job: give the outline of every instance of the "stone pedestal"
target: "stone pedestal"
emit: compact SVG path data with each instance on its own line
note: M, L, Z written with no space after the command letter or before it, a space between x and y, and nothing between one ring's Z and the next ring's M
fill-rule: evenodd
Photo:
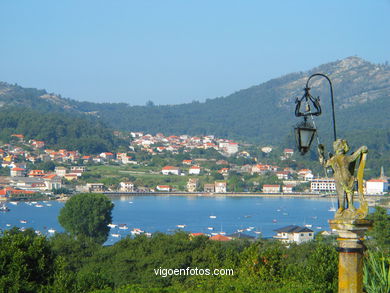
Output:
M363 293L363 256L364 246L363 241L366 231L372 227L372 221L364 219L335 219L333 220L329 220L330 227L338 233L337 242L338 240L339 264L339 272L338 293Z

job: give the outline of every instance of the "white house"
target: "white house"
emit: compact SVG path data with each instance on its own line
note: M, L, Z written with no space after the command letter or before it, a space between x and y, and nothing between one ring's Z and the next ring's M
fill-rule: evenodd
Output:
M171 187L167 185L157 185L156 189L159 191L164 191L168 192L171 191Z
M381 195L387 192L388 192L389 188L388 181L384 179L371 179L366 182L366 193L372 195Z
M299 244L300 243L312 240L314 239L314 232L308 228L306 227L302 227L294 225L291 225L275 230L278 234L272 237L284 243L290 243L294 242Z
M298 171L298 177L306 181L311 181L314 177L314 175L313 175L311 170L309 169L302 169Z
M11 169L10 172L11 177L23 177L25 175L26 171L24 168L21 168L15 167Z
M201 170L199 166L192 166L191 168L190 166L189 172L190 176L191 174L195 175L199 175Z
M64 177L65 176L67 172L67 168L62 166L57 166L56 168L55 166L55 171L56 175L60 177Z
M274 185L264 184L263 187L263 193L279 193L280 191L280 185Z
M119 190L123 192L133 192L134 190L134 183L130 182L120 182L119 185Z
M285 193L292 193L293 191L294 186L292 185L283 185L282 187L282 191Z
M180 168L172 166L167 166L163 167L161 171L163 173L161 174L167 175L171 174L176 175L180 175L181 172Z
M227 189L227 185L226 181L216 181L215 184L215 192L218 193L226 193Z

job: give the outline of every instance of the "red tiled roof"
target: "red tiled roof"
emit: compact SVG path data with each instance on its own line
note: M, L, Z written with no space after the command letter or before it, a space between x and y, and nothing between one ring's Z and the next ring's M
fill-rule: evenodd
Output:
M166 166L161 169L163 170L176 170L179 168L172 166Z
M222 235L219 234L211 237L210 236L210 240L219 241L230 241L231 239L229 237Z

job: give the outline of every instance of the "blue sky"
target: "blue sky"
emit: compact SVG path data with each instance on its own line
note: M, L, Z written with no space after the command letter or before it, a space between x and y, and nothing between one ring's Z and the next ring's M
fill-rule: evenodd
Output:
M234 92L295 71L303 71L322 64L355 55L374 63L383 63L390 60L390 0L318 1L192 0L110 0L57 1L49 0L1 0L0 5L0 81L19 84L26 87L38 87L73 99L100 102L124 102L134 105L142 105L151 100L158 104L176 104L228 95Z

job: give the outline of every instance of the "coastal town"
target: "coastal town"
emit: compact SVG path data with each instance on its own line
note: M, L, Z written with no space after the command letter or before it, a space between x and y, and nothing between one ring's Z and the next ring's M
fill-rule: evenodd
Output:
M296 164L294 158L294 150L290 148L278 149L271 146L255 146L226 139L217 138L212 135L204 136L165 136L161 133L154 135L137 132L129 132L129 148L120 152L104 152L96 155L82 154L77 150L56 149L48 149L44 141L25 138L23 134L12 134L10 142L1 146L0 151L1 168L0 185L0 200L26 199L44 196L50 198L66 198L71 194L83 192L126 193L190 193L211 195L216 194L278 194L283 195L300 194L327 195L335 193L335 180L330 176L320 176L310 169ZM382 168L381 177L368 179L365 183L366 194L375 195L385 195L389 187L388 180Z

